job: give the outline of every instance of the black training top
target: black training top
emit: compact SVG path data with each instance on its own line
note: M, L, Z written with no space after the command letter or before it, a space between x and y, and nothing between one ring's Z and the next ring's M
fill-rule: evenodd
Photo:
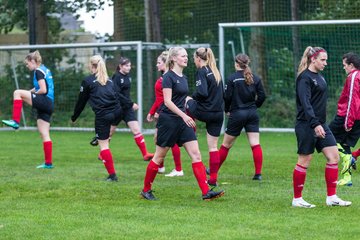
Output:
M199 111L214 112L219 112L224 111L223 86L222 79L218 84L212 71L208 66L205 66L199 69L198 69L195 75L196 85L196 89L192 96L193 99L197 101L197 108Z
M122 108L124 109L128 109L132 107L133 105L133 101L132 101L130 96L131 84L131 78L129 74L125 75L118 71L112 76L113 83L114 82L115 83L118 89L119 97L121 104Z
M247 85L242 71L243 70L234 72L228 79L225 88L225 92L224 96L225 102L225 112L230 112L237 109L241 109L252 108L256 107L259 108L264 103L266 97L264 89L260 78L255 75L253 77L254 83L250 85Z
M163 77L162 85L163 89L167 88L171 88L172 90L172 96L171 100L181 111L185 112L185 100L187 96L189 90L188 89L188 81L186 76L185 75L181 76L178 76L174 71L170 70L164 74ZM167 113L171 115L177 115L174 113L163 104L162 107L162 112Z
M78 100L75 106L73 115L71 118L74 122L79 116L83 110L88 101L90 105L95 114L98 115L106 114L120 108L120 104L117 91L113 81L109 79L105 85L101 85L97 80L95 75L90 75L83 80L80 88L80 92L78 98Z
M306 69L297 77L296 82L296 96L297 116L297 120L305 121L309 122L311 127L314 128L317 126L326 122L327 91L327 85L326 81L322 75L318 73L311 72L310 70Z

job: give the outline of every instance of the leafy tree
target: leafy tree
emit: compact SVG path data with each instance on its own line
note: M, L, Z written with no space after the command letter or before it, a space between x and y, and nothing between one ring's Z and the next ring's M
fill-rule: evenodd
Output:
M5 34L6 34L12 31L15 26L19 27L22 30L26 30L28 26L27 25L27 13L26 2L24 1L2 0L0 0L0 34L4 33Z
M82 8L86 8L86 11L90 13L103 8L107 4L112 5L112 0L47 0L36 0L35 2L41 10L36 12L37 16L34 18L39 19L39 23L45 22L41 18L46 18L46 28L40 26L37 34L42 35L42 30L50 37L47 41L41 43L56 43L59 39L59 33L63 30L60 26L59 20L56 16L60 15L66 12L72 12L76 18L81 17L76 12ZM0 34L7 34L13 30L16 27L24 31L28 30L28 8L27 1L0 0Z
M323 0L319 0L319 6L320 7L316 8L316 13L310 17L315 20L326 19L357 19L359 15L360 4L360 0L335 0L331 1Z

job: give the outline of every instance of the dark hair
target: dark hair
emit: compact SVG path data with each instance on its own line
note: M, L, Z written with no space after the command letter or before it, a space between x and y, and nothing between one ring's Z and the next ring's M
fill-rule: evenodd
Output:
M121 57L119 60L119 64L122 65L123 65L127 64L131 62L130 59L129 59L125 57Z
M117 73L120 69L119 65L125 65L131 63L130 59L129 59L125 57L120 57L119 62L119 64L116 69L116 71Z
M360 57L356 54L352 52L351 52L344 54L342 58L348 65L351 64L353 64L355 68L359 70L360 68Z
M254 83L253 76L251 69L249 66L250 60L249 56L245 54L239 54L235 56L235 61L240 67L240 68L244 70L244 74L245 82L247 85L250 85Z

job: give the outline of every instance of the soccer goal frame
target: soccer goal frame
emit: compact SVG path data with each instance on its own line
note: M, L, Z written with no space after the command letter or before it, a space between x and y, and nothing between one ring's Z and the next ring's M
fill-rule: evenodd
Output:
M143 72L142 68L143 62L143 50L159 50L164 49L164 45L162 43L154 42L130 41L124 42L118 42L96 43L82 43L60 44L50 44L28 45L22 45L0 46L0 51L5 51L9 53L11 60L12 58L11 51L16 50L31 50L35 49L39 50L44 49L63 49L80 48L117 47L121 50L136 50L136 60L137 82L138 80L137 89L137 100L139 108L137 112L137 117L139 120L140 129L142 129L143 111L142 107L143 95ZM56 127L52 127L53 130L82 130L87 131L93 130L93 128L76 128ZM14 66L12 66L16 88L20 88L17 79L16 71L14 70ZM24 128L30 130L36 128L27 127L26 124L25 117L23 114L23 120Z
M58 44L21 45L0 46L0 53L7 53L7 59L9 59L12 70L13 79L16 89L19 89L18 77L15 68L14 52L17 51L26 51L25 52L44 49L78 49L91 48L101 50L116 48L122 51L130 51L128 50L136 51L136 75L137 87L136 91L138 107L137 114L140 130L146 134L152 134L155 129L143 129L143 123L144 119L143 112L144 101L143 91L144 75L143 71L144 65L144 51L160 51L168 49L175 46L180 46L186 49L195 49L201 47L210 47L210 44L206 43L202 44L165 44L158 42L127 41L123 42L90 43L80 43ZM93 131L93 128L79 127L75 127L53 126L51 130L70 131ZM24 126L22 129L27 130L36 130L36 127L31 127L27 126L24 112L22 112L22 122ZM117 131L128 132L129 128L118 128ZM8 130L8 128L0 128L0 130Z
M360 19L351 19L349 20L324 20L302 21L286 21L264 22L243 22L223 23L219 23L218 26L219 50L219 69L222 76L225 77L225 44L232 45L232 54L234 58L235 56L234 44L231 40L225 43L225 34L224 32L226 28L237 28L239 29L247 27L266 27L287 26L292 27L296 26L319 25L334 25L360 24ZM291 132L295 131L291 128L262 128L262 131ZM241 52L245 53L244 45L243 41L243 37L240 30L240 40Z
M253 27L259 27L282 26L294 26L317 25L322 25L345 24L360 24L360 19L352 19L350 20L324 20L302 21L286 21L264 22L248 22L220 23L218 24L219 38L219 68L220 72L224 77L224 58L225 52L224 28L230 28Z

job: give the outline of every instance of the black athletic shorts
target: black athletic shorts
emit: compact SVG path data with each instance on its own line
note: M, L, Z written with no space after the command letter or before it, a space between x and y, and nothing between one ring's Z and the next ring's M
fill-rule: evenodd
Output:
M343 144L348 146L353 147L356 145L358 140L360 136L360 121L358 120L355 121L353 126L351 130L349 132L345 131L344 125L345 121L345 117L342 117L337 115L334 119L330 124L329 127L331 130L335 138L337 143Z
M32 108L36 109L37 111L37 119L40 119L50 123L51 117L52 114L54 110L54 106L52 100L45 95L43 94L39 94L31 93L32 103Z
M215 137L219 137L221 132L222 125L224 120L224 112L206 112L197 110L197 102L192 99L187 102L187 109L191 117L192 117L198 120L206 123L206 127L208 134Z
M108 139L110 135L110 131L111 125L115 125L115 122L119 120L117 119L120 119L122 112L120 108L119 108L114 111L109 112L109 113L98 115L95 116L95 131L96 135L99 140L104 140Z
M113 126L117 126L123 119L125 123L127 123L131 121L137 121L136 115L135 112L132 107L130 108L129 108L125 110L123 110L121 115L119 119L117 119L113 125Z
M311 125L306 121L297 121L295 127L295 131L297 139L298 150L297 153L299 154L308 155L314 153L315 147L317 151L317 152L321 152L323 148L332 146L336 146L336 141L330 129L327 125L328 124L322 124L323 129L324 127L325 133L326 133L325 138L322 138L316 137L315 130L309 126Z
M186 125L186 124L181 117L170 115L166 113L162 112L159 117L157 124L157 140L156 144L161 147L173 147L176 143L180 147L185 143L190 141L197 140L194 129Z
M259 117L256 108L251 108L247 109L238 109L231 112L228 121L225 131L228 135L236 137L240 135L243 128L245 128L246 133L247 132L259 132Z

